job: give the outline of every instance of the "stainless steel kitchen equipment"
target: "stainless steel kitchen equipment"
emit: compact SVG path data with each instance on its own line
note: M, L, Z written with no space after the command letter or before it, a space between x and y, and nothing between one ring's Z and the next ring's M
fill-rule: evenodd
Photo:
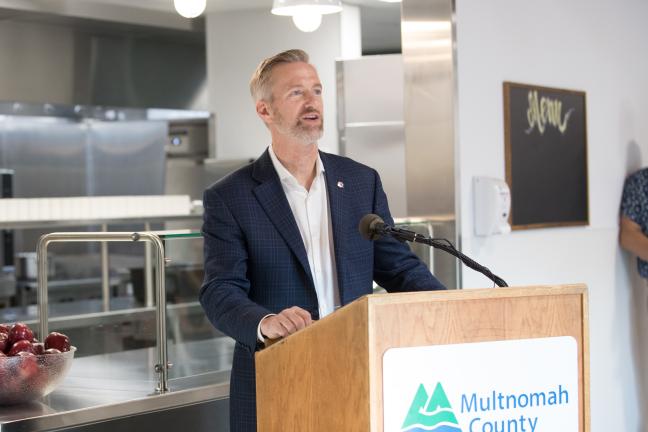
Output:
M164 149L167 133L167 121L147 120L147 110L121 109L43 104L1 103L0 109L0 166L14 170L13 197L25 198L121 195L158 195L163 193L165 160ZM101 278L97 258L101 252L98 245L68 245L57 249L57 280L85 281ZM16 253L35 252L37 239L52 225L48 223L32 229L13 230L15 238L14 247ZM125 266L142 266L141 252L116 247L111 252L116 262L121 262ZM68 300L81 296L100 296L99 288L94 294L79 283L75 294L72 282L68 287L69 294L60 298ZM93 230L92 226L77 226L76 230ZM118 273L114 269L111 274L116 277ZM134 229L142 229L141 224ZM93 286L100 288L100 283Z
M402 40L404 103L406 169L404 173L407 183L408 217L423 217L435 220L435 236L450 240L457 248L461 250L461 233L459 221L460 202L459 171L456 157L459 148L456 134L458 113L456 36L455 13L456 2L452 0L409 0L401 2L401 28ZM460 261L442 251L435 251L435 275L449 288L462 288Z
M234 342L228 338L220 338L207 341L184 343L170 346L169 356L175 363L184 367L176 373L173 368L169 382L172 391L162 394L151 394L152 372L143 366L154 354L152 347L117 353L75 359L69 373L60 387L44 399L28 404L9 407L0 407L0 431L5 432L37 432L46 431L105 432L117 430L153 430L160 432L181 430L223 432L229 431L229 371Z
M21 252L15 255L15 273L17 279L26 280L36 280L38 275L37 252ZM55 277L55 269L54 262L50 257L48 260L47 274L51 277Z
M41 239L39 250L39 284L40 334L45 334L51 328L72 321L83 321L92 326L109 324L113 319L112 315L139 315L143 312L149 313L150 308L126 309L111 313L89 314L48 321L47 284L44 270L47 264L47 246L53 246L56 242L115 241L133 244L143 241L151 242L156 255L156 283L155 332L158 343L155 349L148 347L83 356L83 346L79 346L72 368L64 383L49 396L32 404L6 408L0 406L0 431L24 431L65 430L70 431L133 430L139 425L155 426L158 431L176 430L184 424L197 431L228 431L228 412L229 372L234 343L231 339L212 333L200 340L184 340L185 325L195 326L196 322L183 322L185 318L197 319L211 327L202 312L199 317L184 316L180 311L188 305L170 305L168 315L165 299L164 276L166 264L165 254L178 242L201 241L200 233L182 232L103 232L85 233L51 233ZM171 369L161 366L174 363ZM187 308L200 308L196 303Z
M158 14L133 7L143 2L124 4L127 15L106 4L83 1L63 5L52 2L4 2L0 10L3 42L0 46L0 58L12 60L3 62L3 72L0 76L0 100L40 102L102 106L151 107L195 110L206 108L206 66L205 33L200 19L187 20L176 15L178 26L172 24L176 17L169 14L159 14L158 19L149 19ZM82 18L87 12L94 13L95 19ZM137 26L131 19L143 19ZM81 14L72 11L76 8L84 9ZM124 20L119 22L115 12Z
M195 203L202 203L203 192L210 185L234 171L252 162L250 159L218 160L213 158L214 146L208 137L216 135L208 132L213 125L213 118L207 119L178 119L169 122L169 135L165 146L166 158L166 172L164 193L168 195L181 194L188 194ZM189 242L185 242L174 248L172 258L174 262L183 262L188 265L199 263L202 267L202 249L196 249L194 245ZM202 223L202 219L196 219L192 221L170 221L165 224L165 228L170 230L187 228L196 230L200 230Z
M12 299L15 298L16 292L16 282L15 277L13 271L3 268L0 272L0 308L7 307L11 304Z
M199 120L178 120L174 121L169 124L169 138L166 143L165 147L165 151L168 156L173 157L195 158L201 160L208 158L209 149L208 147L209 139L208 132L209 130L207 121Z
M14 197L27 198L123 195L160 195L174 191L180 194L190 194L198 200L207 185L216 180L202 162L209 154L207 135L210 116L204 112L162 109L143 109L70 105L0 102L0 168L10 173ZM51 301L83 301L102 297L106 279L110 282L110 291L116 295L122 295L129 290L131 269L143 269L145 265L142 250L113 243L105 252L98 244L67 244L57 247L55 257L56 276L53 280ZM12 267L0 274L0 306L24 306L35 301L35 286L21 277L16 285ZM157 218L154 225L147 225L151 220L103 220L101 225L80 219L77 225L68 225L70 231L163 229L165 220ZM14 235L13 248L16 253L33 253L39 237L58 222L54 221L48 223L5 227ZM180 134L178 125L191 125L184 137L190 139L190 151L186 139L174 155L167 154L169 138ZM108 273L102 272L98 256L111 256ZM199 229L199 217L192 226ZM188 160L189 166L180 166Z
M0 230L0 267L3 268L13 266L13 256L14 252L13 237L13 232L10 230ZM15 172L11 169L0 168L0 198L13 198L13 179Z
M411 84L417 82L418 76L405 80L405 74L408 69L405 56L398 54L391 54L336 61L339 146L341 154L373 167L379 172L394 218L413 218L430 222L437 237L447 238L458 246L455 228L454 195L454 160L449 153L445 138L451 122L433 119L427 114L450 109L436 106L436 101L426 99L428 105L419 107L415 114L405 104L412 96ZM432 267L437 277L449 288L458 288L458 264L454 258L442 251L432 250ZM439 137L422 136L417 133L430 126L424 122L432 123L440 129ZM416 118L417 127L406 127L406 113ZM434 159L434 164L423 165L420 160ZM447 87L446 82L434 82L439 89ZM438 138L444 138L442 151L438 149ZM427 93L422 89L418 93Z
M9 305L11 300L16 294L15 279L13 268L14 262L14 235L12 230L8 229L0 229L0 308L4 306ZM9 198L13 197L13 181L14 171L10 169L0 169L0 198Z
M156 324L157 331L156 336L158 362L155 366L155 370L159 375L158 385L156 391L163 393L168 391L168 370L170 366L167 360L166 329L166 301L165 278L165 263L164 248L160 235L149 232L122 233L110 232L94 232L84 233L69 232L46 234L40 238L37 249L38 259L38 281L39 329L39 335L43 341L48 332L48 260L47 253L49 244L57 242L135 242L142 241L150 243L153 247L155 259L157 305Z
M394 222L396 227L403 228L428 237L434 237L434 222L421 218L395 218ZM434 249L426 245L412 242L407 244L410 248L421 260L429 268L432 273L434 273Z
M380 174L384 189L387 195L393 217L407 217L407 197L405 175L405 139L403 115L403 71L402 56L398 54L371 56L348 60L338 60L336 64L338 97L338 124L340 153L376 169ZM366 79L371 75L371 80Z
M207 187L228 174L254 161L249 159L220 160L213 157L214 145L209 138L215 134L208 132L213 126L213 117L197 119L180 119L168 121L168 138L165 145L166 161L166 173L164 191L166 195L183 194L188 194L192 200L202 200L202 194Z
M42 104L0 103L0 166L15 167L14 183L21 198L64 197L72 196L134 194L161 195L164 190L166 159L164 146L167 141L169 123L178 118L188 121L193 118L207 123L208 113L178 110L105 108L99 107ZM153 338L148 334L154 323L152 290L145 289L144 302L150 306L142 308L135 300L129 269L147 267L143 248L101 247L97 244L68 244L57 245L51 256L49 303L56 315L57 325L90 349L81 355L107 353L151 345ZM174 217L117 218L85 220L80 216L78 220L2 223L0 227L17 232L20 238L18 254L34 254L37 236L56 227L66 226L70 231L100 229L140 230L145 227L162 227ZM35 321L36 282L32 274L25 274L16 281L12 270L6 286L10 289L0 311L0 321ZM173 307L173 320L195 323L203 314L196 302L200 281L182 287L189 295L181 301L188 306ZM174 334L174 340L194 340L199 337L212 337L216 334L210 326L175 326L189 331ZM179 259L168 277L185 273ZM200 219L200 213L182 216L183 223ZM89 320L87 312L91 312L97 321Z

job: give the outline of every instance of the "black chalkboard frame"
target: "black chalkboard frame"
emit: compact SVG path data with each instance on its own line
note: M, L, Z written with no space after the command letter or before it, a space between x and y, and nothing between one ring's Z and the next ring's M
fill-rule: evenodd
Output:
M589 226L589 187L587 157L587 137L586 94L582 91L555 88L511 82L503 82L506 181L511 191L511 207L509 222L513 230L571 226ZM567 143L570 149L575 149L571 155L569 168L561 169L541 158L534 161L533 170L519 169L527 155L525 164L529 164L529 155L523 152L530 147L527 139L521 137L521 128L529 129L528 112L524 116L526 123L520 120L522 114L512 112L513 106L520 106L521 100L513 101L514 97L521 98L520 90L526 91L527 98L531 91L560 100L567 99L571 102L568 109L574 109L578 121L573 126L578 128L574 134L577 139ZM536 176L539 171L552 173L553 186L552 190L541 190ZM562 155L557 152L549 155L551 161L562 161ZM560 188L555 187L556 179L560 180ZM533 139L537 142L543 140L536 135ZM533 183L533 188L523 187ZM557 199L547 199L548 195ZM542 202L542 207L538 207L538 202ZM546 140L554 139L547 135Z

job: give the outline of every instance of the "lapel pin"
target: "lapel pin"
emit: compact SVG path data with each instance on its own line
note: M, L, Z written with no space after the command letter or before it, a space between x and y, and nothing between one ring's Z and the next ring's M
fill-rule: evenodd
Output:
M337 183L337 187L343 189L344 187L344 183L342 181L338 181Z

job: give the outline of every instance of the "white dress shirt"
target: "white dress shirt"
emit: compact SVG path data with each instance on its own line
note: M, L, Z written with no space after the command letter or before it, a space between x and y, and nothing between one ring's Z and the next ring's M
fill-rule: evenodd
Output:
M270 145L269 152L274 167L277 172L302 238L306 251L319 305L319 313L320 319L333 312L340 303L336 268L335 261L332 227L324 167L318 154L316 164L316 174L309 191L300 185L296 178L283 166Z
M285 194L295 219L305 247L319 305L319 317L322 318L331 313L340 305L339 293L335 260L331 218L323 163L318 155L316 163L316 174L309 191L305 189L297 180L281 163L269 145L269 153L274 167L280 179ZM259 325L258 334L259 340L263 341Z

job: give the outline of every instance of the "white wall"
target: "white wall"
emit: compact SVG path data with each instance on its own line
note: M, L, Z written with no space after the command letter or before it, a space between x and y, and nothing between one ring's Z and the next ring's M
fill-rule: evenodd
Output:
M644 0L546 0L539 2L524 0L458 0L457 7L458 86L460 191L462 246L465 252L513 285L524 285L584 282L589 286L591 393L592 431L648 431L648 421L645 414L648 369L647 288L635 277L634 262L618 248L618 209L623 180L628 171L640 165L641 154L648 154L648 5ZM525 230L485 239L473 235L472 177L479 175L505 178L502 88L503 80L586 91L587 103L590 227ZM465 288L491 286L491 281L464 267L463 278Z
M320 148L326 151L338 153L338 139L336 121L336 91L335 60L342 55L341 34L341 14L324 15L321 27L313 33L304 33L295 28L290 18L271 15L269 9L258 10L212 12L207 14L207 45L209 96L209 110L216 115L216 159L226 159L256 157L270 144L270 134L256 114L248 88L249 79L260 61L283 50L294 48L303 49L309 53L311 61L317 68L324 90L324 136L320 142Z

